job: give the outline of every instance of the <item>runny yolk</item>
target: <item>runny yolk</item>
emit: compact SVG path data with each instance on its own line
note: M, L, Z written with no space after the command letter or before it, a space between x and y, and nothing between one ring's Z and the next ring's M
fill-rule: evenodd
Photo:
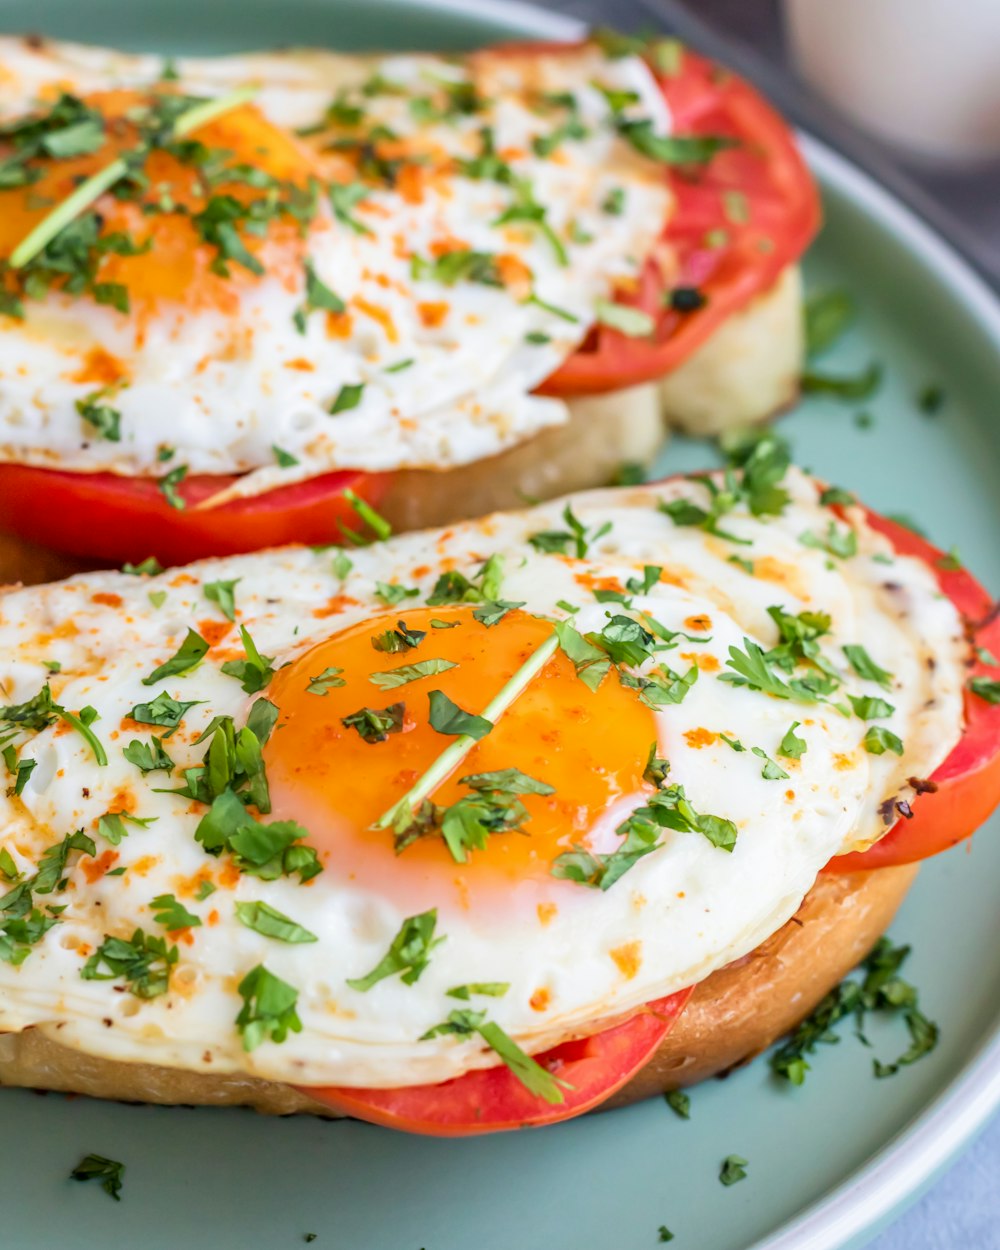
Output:
M548 897L563 884L550 875L554 859L577 843L603 851L617 848L615 807L635 806L636 796L649 789L641 777L657 730L653 713L611 675L593 692L578 678L570 660L558 650L507 711L429 796L443 808L471 792L460 780L468 775L514 768L555 788L551 796L520 795L530 817L518 831L490 834L485 849L470 851L466 863L456 862L438 831L395 852L393 830L372 828L455 739L429 726L429 692L439 689L465 711L479 714L522 664L552 633L552 624L515 610L489 628L474 619L469 605L393 612L350 628L321 643L277 674L267 693L281 713L264 753L272 800L272 819L294 819L304 826L329 872L357 882L418 911L452 899L469 906L485 901L508 902L516 885L534 909L537 882ZM341 721L365 706L377 709L403 702L402 730L370 743ZM431 659L451 660L454 668L386 690L372 683L370 675ZM372 639L396 628L401 618L408 630L427 634L414 649L390 654L373 649ZM308 683L330 668L340 669L345 685L310 694ZM432 619L446 622L454 628L433 628Z
M161 147L153 149L140 169L147 183L135 199L103 195L91 210L100 213L102 237L124 232L140 247L152 246L136 255L102 254L96 276L97 282L123 284L128 290L132 310L141 314L165 300L191 308L214 307L228 312L236 307L238 285L254 279L248 268L229 261L229 278L213 269L217 249L204 242L193 219L214 196L229 196L243 204L268 197L267 187L252 186L239 174L230 182L218 170L241 166L304 190L315 171L315 159L295 137L269 122L254 105L245 103L186 135L175 154ZM29 232L83 180L107 166L117 155L135 151L142 136L128 114L150 103L147 95L124 89L93 93L84 102L103 116L106 139L98 151L64 159L38 159L32 164L39 176L26 185L0 191L0 259L6 258ZM268 225L264 237L241 229L242 243L259 259L266 253L267 271L287 280L300 278L304 245L297 221L278 214ZM193 150L196 143L208 150L209 162L182 159L179 153Z

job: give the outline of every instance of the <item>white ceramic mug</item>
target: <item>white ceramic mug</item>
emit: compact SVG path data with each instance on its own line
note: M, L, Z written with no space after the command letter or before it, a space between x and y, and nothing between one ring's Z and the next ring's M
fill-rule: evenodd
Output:
M955 164L968 164L1000 155L1000 0L784 0L786 32L791 54L804 79L857 124L915 156Z

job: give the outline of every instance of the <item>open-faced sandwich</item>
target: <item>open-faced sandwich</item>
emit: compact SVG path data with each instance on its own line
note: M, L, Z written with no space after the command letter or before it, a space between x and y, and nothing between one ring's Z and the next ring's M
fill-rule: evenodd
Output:
M248 1104L264 1110L347 1114L422 1133L474 1133L546 1123L697 1080L757 1052L801 1018L866 953L890 919L922 859L970 835L1000 797L999 628L984 590L927 544L796 469L765 439L741 470L596 493L343 551L296 548L211 561L156 575L97 573L0 597L0 727L8 786L0 798L0 1082L165 1103Z
M704 432L763 419L795 396L802 341L798 260L818 225L818 195L788 127L747 84L667 39L646 45L612 36L575 45L523 45L459 55L345 56L309 51L170 61L32 39L0 38L0 529L45 547L116 562L154 555L169 563L295 541L338 541L358 499L377 504L398 528L420 527L610 481L624 462L647 462L662 441L664 421Z

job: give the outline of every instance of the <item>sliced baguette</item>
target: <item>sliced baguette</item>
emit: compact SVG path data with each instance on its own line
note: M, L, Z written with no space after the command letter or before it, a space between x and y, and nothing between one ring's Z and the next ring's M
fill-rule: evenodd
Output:
M716 1075L750 1059L792 1028L865 956L891 921L917 873L916 865L861 874L821 876L794 918L747 957L713 974L697 988L688 1006L649 1064L605 1105L613 1108ZM134 1102L214 1106L248 1106L269 1114L311 1113L337 1119L339 1114L289 1086L237 1075L192 1073L151 1065L122 1063L75 1051L59 1043L59 1024L0 1037L0 1084Z
M747 308L728 318L699 350L658 384L664 419L671 426L696 436L716 436L729 429L765 421L790 406L797 397L804 356L801 271L797 265L789 265L771 289L758 296Z

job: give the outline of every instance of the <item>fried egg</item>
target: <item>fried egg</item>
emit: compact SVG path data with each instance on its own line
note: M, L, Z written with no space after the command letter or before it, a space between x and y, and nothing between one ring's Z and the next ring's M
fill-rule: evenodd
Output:
M0 460L52 468L156 477L172 474L242 475L215 503L341 469L449 468L490 456L569 416L563 402L531 394L583 339L619 283L633 281L666 221L670 201L661 170L621 137L619 119L649 124L654 134L669 133L670 116L649 69L636 57L608 59L595 44L554 54L485 51L462 57L407 55L353 58L317 52L164 61L69 45L0 37L0 257L6 258L79 182L135 148L170 102L216 100L244 87L254 94L177 141L161 140L148 158L23 269L6 273L0 346ZM47 118L43 138L24 124Z
M344 552L299 548L202 563L152 576L98 573L0 598L0 720L10 778L0 808L6 896L0 900L0 1030L36 1027L85 1052L206 1072L243 1072L302 1085L397 1086L439 1081L498 1061L477 1039L434 1033L464 998L533 1054L691 984L753 949L793 914L830 856L874 842L895 819L891 809L940 764L960 737L967 646L958 614L923 563L896 554L856 508L832 512L814 479L790 469L779 515L753 515L744 492L707 528L711 497L703 479L599 492ZM302 1031L270 1030L256 980L263 967ZM657 802L670 812L649 838L634 835ZM478 828L472 798L491 801Z

